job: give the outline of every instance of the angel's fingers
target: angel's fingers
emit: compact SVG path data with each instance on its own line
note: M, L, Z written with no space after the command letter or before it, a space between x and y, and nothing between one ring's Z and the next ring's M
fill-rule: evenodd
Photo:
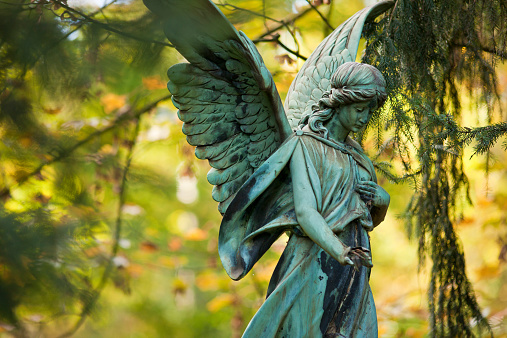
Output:
M358 190L360 189L356 190L356 192L360 194L361 195L362 195L366 196L370 198L373 198L377 195L373 192L364 190Z
M372 264L371 258L367 259L364 259L362 262L363 265L370 268L373 267L373 262Z
M348 257L346 257L345 260L346 265L353 265L351 266L355 265L353 261Z
M357 193L362 194L374 196L376 193L376 191L373 191L369 189L357 188L356 187L356 192L359 192Z
M355 186L358 188L370 190L370 191L375 192L377 189L377 187L367 184L359 183Z

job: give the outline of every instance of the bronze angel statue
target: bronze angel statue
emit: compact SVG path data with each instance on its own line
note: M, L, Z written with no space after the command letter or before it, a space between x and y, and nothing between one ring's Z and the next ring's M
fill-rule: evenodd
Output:
M243 337L377 337L377 324L375 307L369 284L369 276L372 265L368 232L373 230L384 219L389 203L389 194L378 185L373 164L349 134L357 132L366 126L373 112L386 101L385 80L376 68L355 61L363 25L391 7L393 1L384 1L359 11L328 36L309 57L291 85L283 106L272 77L253 43L243 32L238 32L213 3L207 0L144 0L147 7L164 19L164 31L169 40L189 62L172 66L168 71L169 87L189 144L196 146L195 154L200 159L207 159L212 168L207 175L208 181L215 186L212 193L223 216L219 237L219 253L223 266L234 281L243 278L280 235L287 231L289 240L270 281L266 300L247 327Z

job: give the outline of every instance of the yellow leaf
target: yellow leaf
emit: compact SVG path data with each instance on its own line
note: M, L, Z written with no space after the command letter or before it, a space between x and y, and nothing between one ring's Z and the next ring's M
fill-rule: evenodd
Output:
M155 77L147 77L142 79L142 82L145 87L149 90L162 89L166 88L166 83L165 83L157 76L153 76Z
M94 257L104 252L101 247L97 246L96 246L84 250L85 255L88 257Z
M234 302L234 296L230 294L221 294L216 297L209 302L208 302L206 306L209 312L215 313L219 311L223 308L230 305Z
M187 240L194 241L201 241L206 239L207 237L207 233L203 230L199 228L196 228L189 231L189 232L185 234L184 238Z
M60 113L62 109L60 108L44 108L44 112L51 115L55 115Z
M31 146L33 142L32 141L31 137L26 135L18 139L18 142L22 147L27 148Z
M158 259L158 263L164 266L169 268L173 268L175 267L177 262L171 257L164 256L160 256Z
M458 225L462 226L466 226L473 225L476 220L472 217L466 217L460 220L459 219Z
M99 153L108 155L112 155L116 154L117 151L115 150L111 144L105 144L99 149Z
M195 283L198 288L203 291L211 291L218 290L219 286L219 279L216 274L210 271L205 271L197 276Z
M159 231L158 229L149 227L150 228L146 228L145 232L147 236L154 237L158 237L159 233Z
M138 277L142 274L143 270L143 268L141 265L137 264L131 264L127 267L127 271L131 277Z
M184 265L188 263L188 258L184 256L169 257L165 256L160 256L158 259L158 263L166 267L173 268L179 267Z
M479 207L483 207L490 206L493 202L494 201L490 198L479 197L477 203Z
M499 274L499 267L497 266L484 266L476 270L477 275L479 280L490 279L497 277Z
M406 337L423 338L426 332L426 328L425 328L422 330L418 330L412 327L406 330L405 335Z
M188 287L184 281L178 278L177 278L173 280L172 286L172 290L174 294L184 294L186 291Z
M265 266L261 266L259 270L258 268L255 275L258 280L267 282L270 280L274 270L277 263L277 261L271 261Z
M158 247L155 243L148 241L143 241L140 245L140 249L143 251L150 252L154 252L158 251Z
M101 102L104 107L104 111L109 114L111 112L124 106L126 101L126 96L124 95L118 95L111 93L105 95L101 98Z
M170 251L178 251L182 246L182 242L181 238L177 237L172 237L168 242L168 247Z

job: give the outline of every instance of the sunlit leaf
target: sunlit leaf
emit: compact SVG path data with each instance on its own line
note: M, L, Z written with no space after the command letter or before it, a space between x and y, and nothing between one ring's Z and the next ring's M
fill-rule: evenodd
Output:
M102 103L104 107L104 111L109 114L113 111L118 109L124 107L126 102L126 96L124 95L117 95L113 93L108 93L101 98L101 103Z
M147 77L142 79L142 82L145 87L149 90L163 89L166 88L166 83L161 80L160 77L155 76L153 77Z
M158 247L155 243L148 241L143 241L140 245L140 249L147 252L154 252L158 251Z
M219 311L225 307L227 307L231 305L234 301L234 295L230 294L220 294L214 298L206 304L206 307L210 312L214 313Z
M188 287L186 283L181 279L177 278L175 278L172 283L172 292L175 294L184 294L186 291Z
M208 235L205 231L199 228L195 228L186 233L184 236L185 239L191 241L202 241L206 239L207 239Z

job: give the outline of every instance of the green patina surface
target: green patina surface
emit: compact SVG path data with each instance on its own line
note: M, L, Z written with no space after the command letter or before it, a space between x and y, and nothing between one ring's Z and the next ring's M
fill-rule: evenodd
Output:
M174 65L168 72L170 89L189 144L196 146L196 157L208 160L213 169L208 174L209 183L215 185L212 196L219 204L219 210L223 215L219 240L220 258L229 276L235 280L243 278L277 238L284 232L290 233L290 239L271 279L266 301L247 327L244 337L303 337L310 336L377 337L377 324L374 304L368 282L372 265L368 232L383 221L389 202L389 195L377 183L372 163L349 135L365 127L373 111L385 102L385 82L380 72L371 66L354 63L364 22L372 19L392 6L392 1L382 2L358 12L324 40L309 58L293 82L283 106L272 78L254 44L242 33L237 31L211 2L204 0L195 1L145 0L147 7L167 20L164 29L168 38L190 63Z

